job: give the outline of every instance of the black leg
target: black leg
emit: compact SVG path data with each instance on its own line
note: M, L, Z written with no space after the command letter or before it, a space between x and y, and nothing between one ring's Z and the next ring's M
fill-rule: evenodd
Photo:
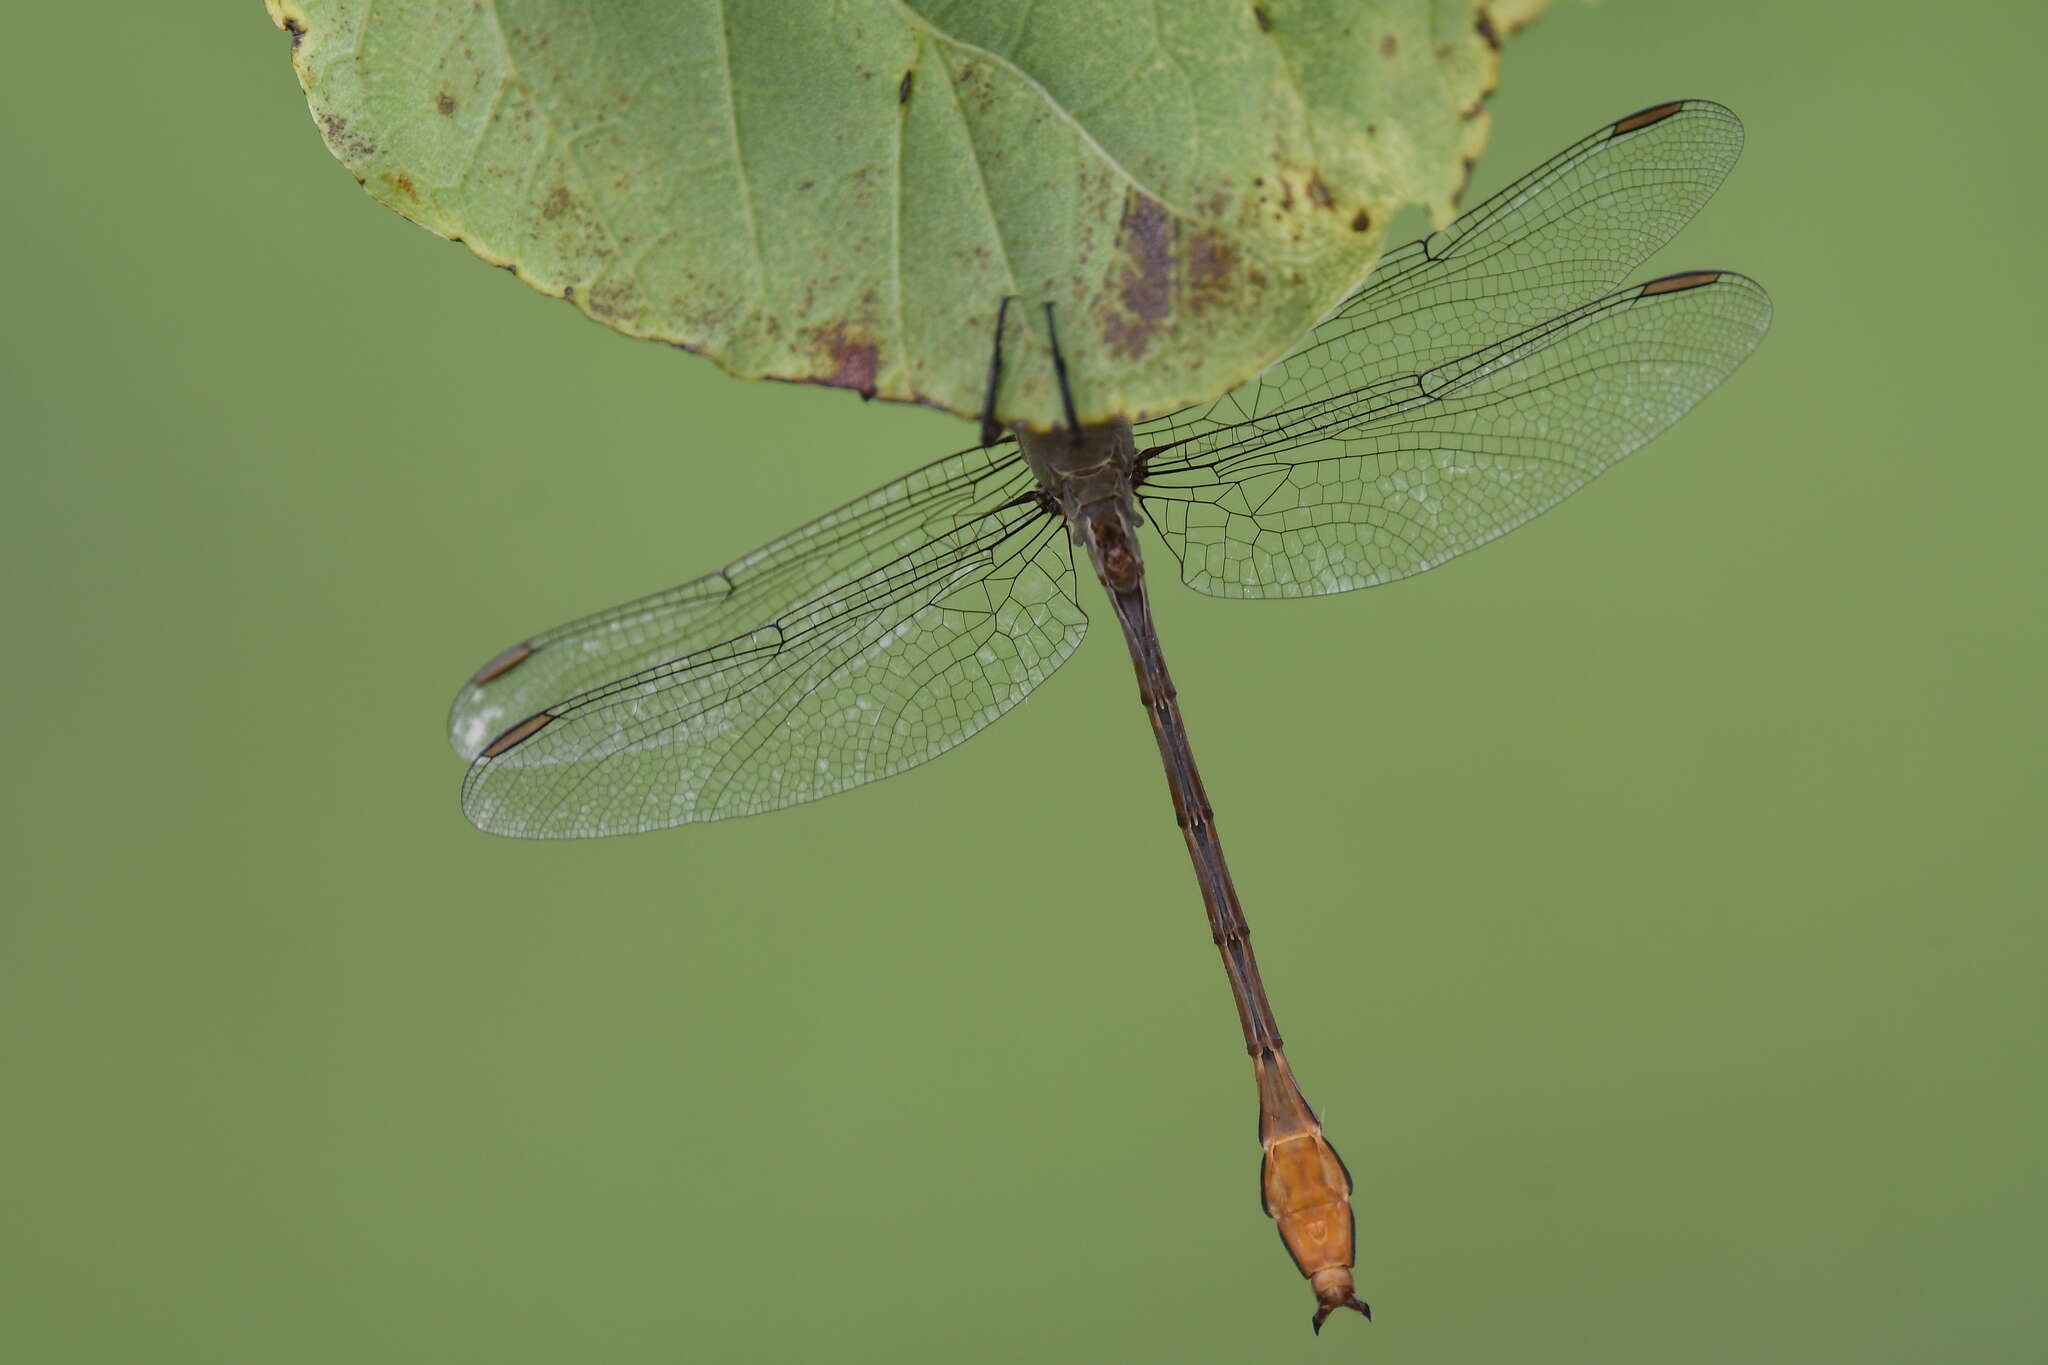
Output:
M981 442L984 447L992 446L1001 436L1002 429L995 415L995 410L1002 369L1003 339L1008 305L1014 296L1004 296L1000 303L995 328L994 340L981 416Z
M1053 360L1071 441L1077 445L1082 443L1082 435L1071 391L1067 365L1057 339L1052 302L1047 300L1044 307Z

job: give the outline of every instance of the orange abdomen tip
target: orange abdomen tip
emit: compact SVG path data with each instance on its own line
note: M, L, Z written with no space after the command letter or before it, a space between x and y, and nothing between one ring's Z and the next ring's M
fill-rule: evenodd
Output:
M1275 1219L1282 1239L1301 1272L1308 1278L1320 1304L1311 1322L1317 1332L1331 1311L1347 1306L1370 1319L1370 1307L1356 1296L1352 1266L1354 1258L1354 1222L1349 1200L1351 1181L1339 1158L1318 1127L1268 1140L1261 1187L1267 1212Z

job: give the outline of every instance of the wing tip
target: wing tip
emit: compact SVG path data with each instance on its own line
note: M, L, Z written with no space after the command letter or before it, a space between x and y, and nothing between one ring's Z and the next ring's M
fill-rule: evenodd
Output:
M1648 297L1700 288L1719 282L1728 272L1717 270L1695 270L1666 275L1646 282L1637 288L1637 297Z
M1701 269L1673 273L1650 280L1620 293L1619 297L1641 299L1688 292L1717 285L1724 286L1754 297L1764 311L1764 317L1768 319L1772 304L1769 293L1757 280L1738 271L1722 269Z
M1691 101L1678 100L1647 107L1618 120L1610 126L1609 137L1619 137L1662 122L1685 109Z
M503 731L479 751L478 757L479 761L498 758L532 737L558 717L550 711L541 711L527 717Z
M502 677L534 655L538 648L529 641L523 641L505 650L484 663L471 677L470 686L480 687Z
M1741 120L1731 108L1715 100L1691 97L1665 101L1642 108L1613 122L1607 129L1608 138L1618 138L1654 126L1683 113L1715 116L1741 129Z

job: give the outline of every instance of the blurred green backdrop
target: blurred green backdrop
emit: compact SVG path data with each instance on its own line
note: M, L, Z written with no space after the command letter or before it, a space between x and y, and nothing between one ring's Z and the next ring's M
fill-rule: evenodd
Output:
M9 850L0 869L0 1356L26 1362L865 1360L2038 1360L2044 1334L2043 857L2041 323L2038 6L1886 4L1565 5L1511 45L1477 197L1605 119L1678 94L1724 99L1749 123L1745 164L1659 268L1735 266L1773 289L1777 329L1755 360L1690 418L1588 493L1497 547L1388 590L1298 604L1221 603L1162 584L1161 621L1298 1067L1359 1181L1361 1280L1381 1319L1306 1332L1311 1299L1257 1208L1250 1076L1121 650L1105 627L1032 703L947 760L861 792L764 818L592 845L525 846L475 834L460 817L443 708L476 662L521 633L697 573L966 439L964 424L816 390L733 383L700 359L614 337L372 204L319 146L277 32L244 4L24 9L5 86L5 499Z

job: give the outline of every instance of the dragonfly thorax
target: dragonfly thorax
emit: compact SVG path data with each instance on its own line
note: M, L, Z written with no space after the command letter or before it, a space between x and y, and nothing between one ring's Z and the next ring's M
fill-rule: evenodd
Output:
M1018 438L1026 461L1044 492L1070 524L1074 542L1088 552L1101 580L1114 591L1134 590L1142 574L1142 561L1134 532L1138 521L1132 489L1137 456L1130 424L1119 422L1072 431L1061 430L1040 434L1019 431Z
M1041 433L1018 431L1017 436L1023 456L1042 490L1052 495L1064 516L1076 521L1090 504L1112 500L1130 501L1137 456L1130 424L1122 421L1082 428L1078 433L1064 429Z

